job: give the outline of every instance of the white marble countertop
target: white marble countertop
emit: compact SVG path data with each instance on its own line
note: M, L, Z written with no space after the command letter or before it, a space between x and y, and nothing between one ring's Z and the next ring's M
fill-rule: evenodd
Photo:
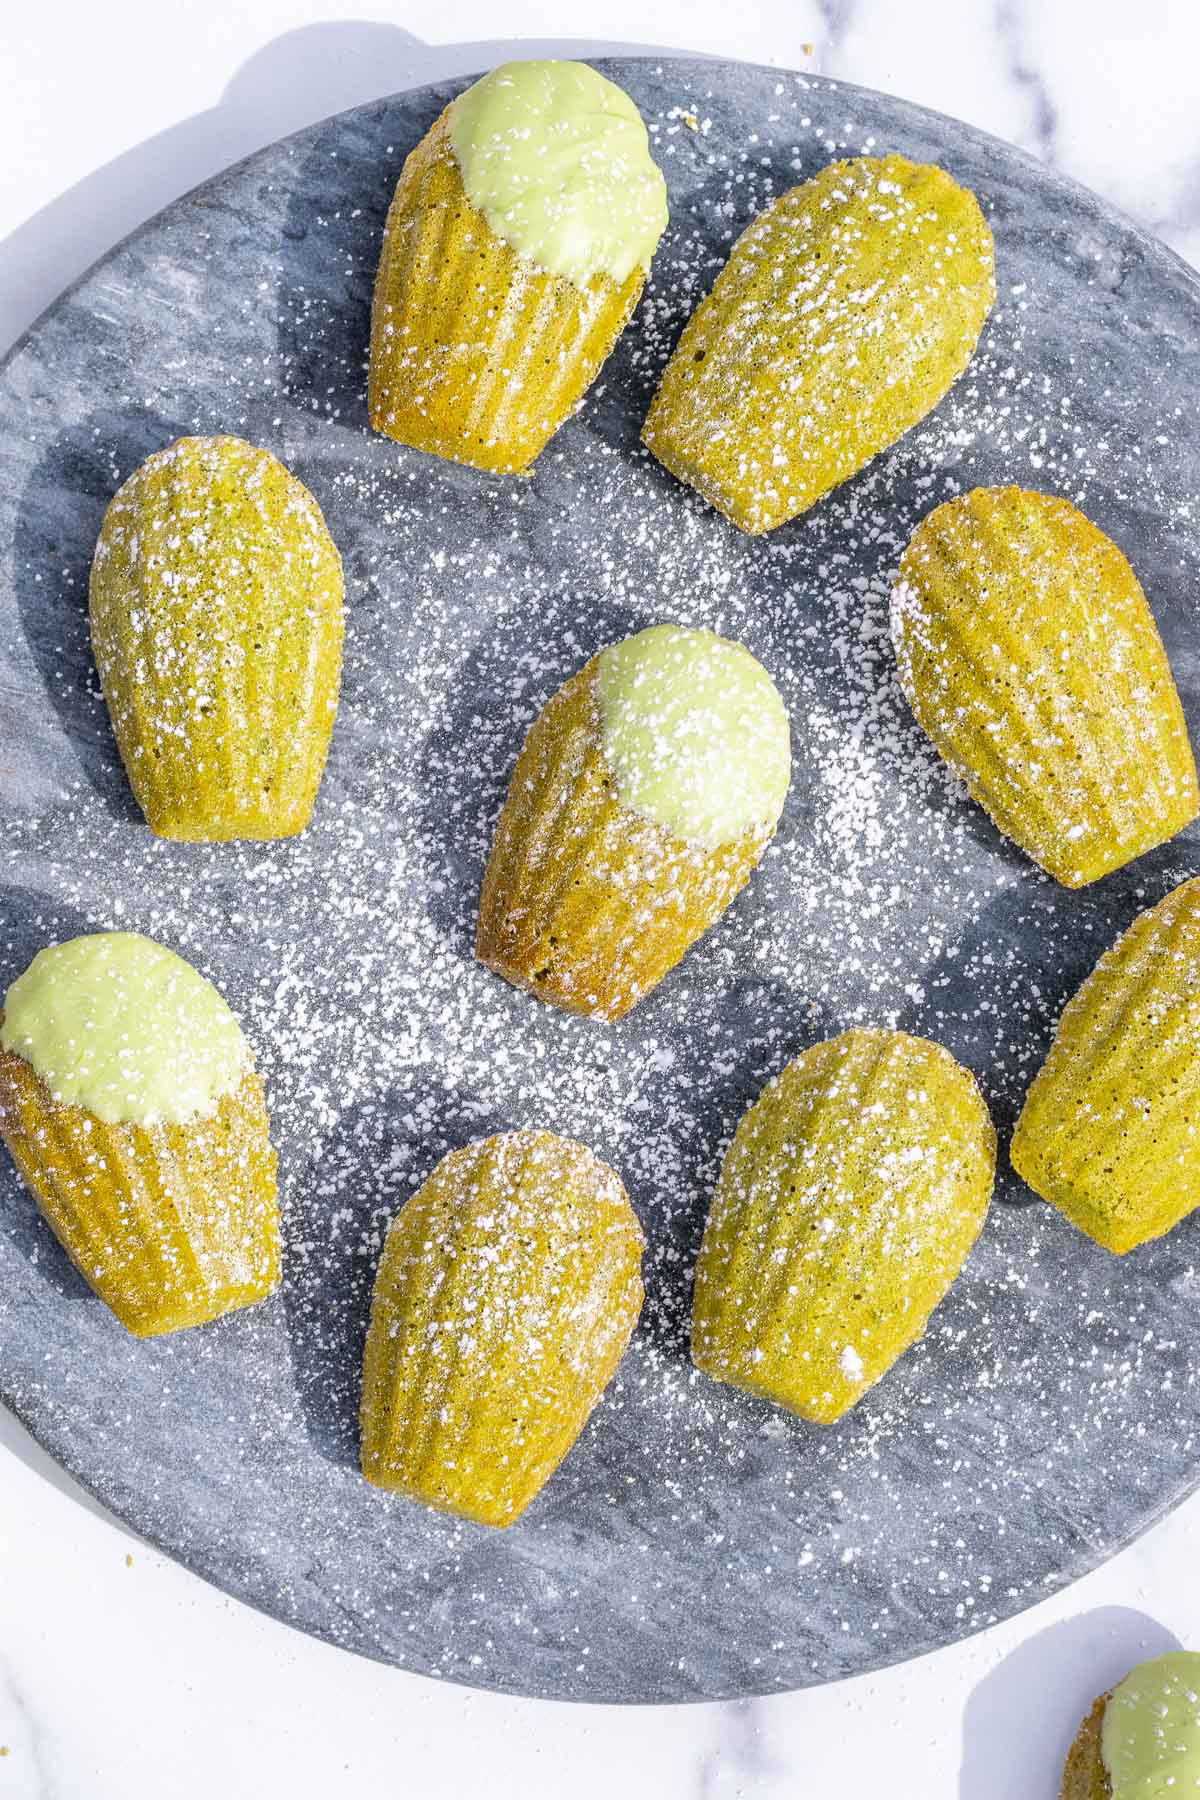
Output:
M1136 1660L1178 1640L1200 1648L1199 1497L1097 1573L1016 1620L956 1648L883 1674L770 1701L671 1709L603 1709L506 1700L384 1670L308 1640L229 1601L128 1535L58 1471L8 1416L0 1412L0 1800L199 1800L199 1796L324 1795L362 1789L448 1800L486 1784L490 1799L618 1792L626 1799L894 1795L899 1800L1052 1800L1064 1749L1088 1703ZM1099 191L1200 264L1200 123L1194 95L1200 12L1173 0L909 0L658 0L581 0L552 8L535 0L410 0L402 15L364 23L350 0L65 0L3 9L0 41L0 348L99 253L176 194L259 145L358 101L520 54L666 48L811 68L904 95L1016 141Z

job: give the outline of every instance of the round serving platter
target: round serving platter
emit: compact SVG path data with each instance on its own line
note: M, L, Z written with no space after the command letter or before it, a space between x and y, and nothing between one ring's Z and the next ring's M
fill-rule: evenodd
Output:
M1199 739L1200 290L1195 273L1096 199L1004 144L900 101L811 77L735 64L637 59L600 64L640 105L670 187L672 220L639 311L589 399L524 480L491 478L402 449L368 432L363 397L369 298L383 215L403 159L460 84L440 85L354 110L266 150L174 204L109 255L41 319L0 370L0 992L42 944L91 928L138 928L177 948L215 980L242 1017L266 1078L281 1166L287 1269L281 1294L253 1311L157 1342L130 1339L71 1269L6 1160L0 1172L0 1394L56 1458L130 1525L220 1587L316 1635L409 1669L524 1695L658 1702L762 1693L829 1680L933 1649L1028 1605L1126 1543L1196 1485L1199 1218L1118 1262L1002 1173L984 1235L925 1338L836 1428L813 1427L694 1373L687 1352L690 1273L719 1157L745 1104L792 1054L852 1022L894 1023L939 1039L978 1073L1004 1139L1064 999L1135 912L1200 867L1196 830L1081 894L1060 890L1000 838L927 746L899 695L887 633L888 581L916 519L953 491L1006 479L1068 495L1118 541L1143 579ZM489 836L522 733L553 689L601 645L662 618L712 626L745 641L775 675L794 721L794 782L777 843L733 911L628 1020L611 1028L544 1009L472 962L473 913ZM745 539L640 452L638 426L671 343L751 214L837 155L892 148L943 164L978 194L996 235L999 299L972 366L934 416L810 514L764 539ZM527 1516L504 1534L449 1520L370 1489L356 1474L359 1362L375 1261L387 1221L441 1154L473 1135L523 1124L581 1136L620 1171L647 1230L647 1306L632 1348L581 1440ZM348 631L343 699L313 826L282 845L184 846L152 839L130 797L96 685L85 623L89 559L107 498L149 451L186 431L234 431L277 452L317 496L346 562Z

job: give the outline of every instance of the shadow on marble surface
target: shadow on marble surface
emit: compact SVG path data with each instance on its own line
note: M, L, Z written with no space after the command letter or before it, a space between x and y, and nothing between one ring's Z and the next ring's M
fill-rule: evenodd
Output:
M1075 1616L1040 1631L1005 1658L974 1690L964 1711L959 1800L1025 1800L1057 1794L1064 1760L1080 1723L1096 1699L1124 1677L1136 1663L1181 1647L1171 1632L1150 1617L1129 1607L1108 1606Z
M586 619L587 641L564 643L557 617L539 631L539 620L515 611L497 617L448 675L438 723L426 738L421 773L423 817L418 843L431 845L437 860L425 889L434 921L465 958L473 957L480 888L500 809L525 735L552 694L598 650L633 633L641 624L626 607L593 600Z
M774 1076L795 1057L841 1029L841 1023L823 1001L809 1000L801 1007L790 984L757 968L732 981L726 993L724 1017L732 1039L746 1047L742 1060L705 1064L703 1051L694 1047L697 1081L703 1081L705 1104L690 1124L689 1160L696 1173L689 1207L673 1218L673 1256L646 1261L652 1276L639 1330L661 1358L690 1367L694 1271L722 1160L738 1122ZM756 1396L738 1393L733 1403L754 1432L780 1417L779 1410ZM655 1218L658 1209L652 1183L644 1181L636 1169L626 1176L630 1195L642 1219ZM792 1015L793 1029L763 1057L762 1020L787 1018ZM728 932L740 905L748 908L753 899L754 878L721 923ZM625 1026L630 1034L641 1026L653 1038L653 1017L638 1019L635 1012ZM743 1467L757 1466L753 1439L743 1443ZM813 1428L788 1417L786 1429L803 1437ZM728 1405L732 1391L722 1390L721 1399ZM672 970L664 980L670 982L682 973Z
M346 427L367 430L367 367L373 283L389 201L402 163L414 140L402 126L398 128L395 157L382 167L363 143L361 204L347 209L341 192L343 163L322 138L311 144L295 167L277 252L280 278L277 298L280 381L288 397Z
M345 20L315 23L281 34L241 64L215 105L134 146L76 183L0 242L0 349L6 348L61 291L116 242L183 192L257 149L333 113L393 92L480 71L511 57L678 53L665 46L590 39L497 39L431 46L391 23Z
M135 1544L142 1542L138 1535L99 1502L39 1446L16 1416L0 1403L0 1451L7 1452L58 1491L76 1502L95 1517L102 1520Z
M407 1098L383 1094L347 1108L326 1140L318 1161L292 1172L281 1171L286 1252L282 1292L293 1377L309 1441L318 1454L333 1464L358 1469L359 1413L362 1359L376 1268L388 1227L411 1193L450 1149L514 1125L442 1092L435 1121L413 1115Z
M0 1233L10 1241L51 1290L56 1300L73 1305L101 1305L60 1244L8 1160L0 1168Z
M73 1303L97 1303L86 1282L72 1264L21 1181L10 1159L0 1152L0 1232L12 1242L58 1299ZM16 884L0 883L0 915L5 921L5 935L0 951L0 996L43 947L97 929L97 923L75 908ZM31 1466L42 1468L41 1452Z
M142 817L123 769L102 695L91 646L88 616L89 574L103 515L121 480L152 452L189 430L185 424L166 420L143 405L133 406L118 400L62 429L34 466L17 509L13 546L14 588L18 615L31 657L62 728L62 740L110 818L140 822ZM100 360L104 347L94 341L87 349ZM103 392L105 379L98 375L97 390Z
M694 1800L722 1800L731 1793L747 1796L770 1791L800 1793L790 1778L796 1772L770 1744L767 1734L769 1716L762 1700L750 1698L722 1704L717 1712L719 1727L711 1747L706 1750L694 1779ZM775 1789L776 1777L781 1781L781 1788Z

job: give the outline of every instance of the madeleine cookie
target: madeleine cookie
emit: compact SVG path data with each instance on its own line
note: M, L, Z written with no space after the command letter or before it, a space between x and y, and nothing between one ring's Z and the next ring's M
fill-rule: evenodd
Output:
M491 72L451 103L407 159L389 211L374 293L369 380L371 426L401 443L487 471L524 472L581 400L631 315L667 218L665 183L650 155L646 128L629 96L584 63L546 60L508 63Z
M618 1176L582 1145L544 1131L517 1131L495 1136L447 1155L398 1214L389 1232L377 1274L365 1355L361 1417L363 1474L373 1484L484 1524L503 1528L518 1518L570 1450L618 1364L640 1313L642 1233Z
M275 1172L264 1093L242 1031L217 990L184 960L150 939L129 933L98 933L43 949L9 989L0 1021L0 1133L48 1223L80 1272L130 1332L144 1337L199 1324L265 1297L279 1282L280 1241Z
M760 859L779 819L790 779L789 719L769 675L744 647L706 631L663 625L650 628L598 654L552 698L526 737L501 814L483 884L477 939L477 957L506 979L561 1007L607 1019L619 1019L649 991L729 905Z
M743 1117L723 1162L697 1265L692 1328L693 1360L708 1374L822 1424L840 1419L923 1332L932 1312L960 1271L984 1221L994 1179L995 1131L974 1079L944 1048L901 1032L857 1028L812 1047L782 1070Z

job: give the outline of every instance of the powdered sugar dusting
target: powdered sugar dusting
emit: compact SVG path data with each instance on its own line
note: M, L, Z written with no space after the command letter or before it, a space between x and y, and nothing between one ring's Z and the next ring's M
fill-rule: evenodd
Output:
M1121 925L1195 867L1190 835L1091 890L1066 895L1003 843L924 740L898 691L887 631L888 593L902 546L922 513L959 488L1017 477L1069 496L1119 541L1146 584L1189 712L1196 718L1197 463L1187 429L1200 333L1192 279L1130 231L1001 148L893 102L753 70L626 63L607 71L639 101L672 190L672 220L643 305L588 401L523 482L490 479L397 449L364 428L366 312L381 219L402 158L448 98L448 89L361 111L260 157L120 250L8 365L0 385L4 608L21 629L0 634L6 906L0 917L0 980L10 980L44 941L97 925L147 931L214 978L241 1018L267 1083L283 1173L286 1273L280 1300L176 1341L130 1345L68 1269L7 1170L0 1179L0 1386L48 1444L130 1519L226 1587L340 1643L457 1680L575 1697L679 1698L794 1687L918 1652L1023 1606L1124 1538L1194 1480L1194 1230L1115 1263L1006 1178L978 1246L921 1344L834 1429L811 1428L695 1373L686 1352L690 1273L721 1153L749 1099L798 1049L849 1024L896 1024L938 1039L977 1073L1004 1134L1063 1000ZM754 209L829 158L882 144L946 162L981 197L998 242L999 299L975 360L935 415L804 519L761 541L742 538L637 448L648 395L684 318ZM480 969L469 954L478 886L502 795L523 733L553 690L602 645L665 618L742 640L778 684L793 723L793 785L776 842L726 918L620 1027L544 1009ZM287 845L182 846L152 840L132 804L94 681L81 608L102 506L144 455L183 431L221 429L271 447L317 498L346 564L347 634L343 698L313 826ZM647 1234L646 1308L631 1350L577 1447L523 1521L499 1536L373 1493L356 1473L358 1373L370 1286L388 1220L446 1150L503 1126L546 1127L583 1139L622 1176ZM672 107L711 123L681 130Z

